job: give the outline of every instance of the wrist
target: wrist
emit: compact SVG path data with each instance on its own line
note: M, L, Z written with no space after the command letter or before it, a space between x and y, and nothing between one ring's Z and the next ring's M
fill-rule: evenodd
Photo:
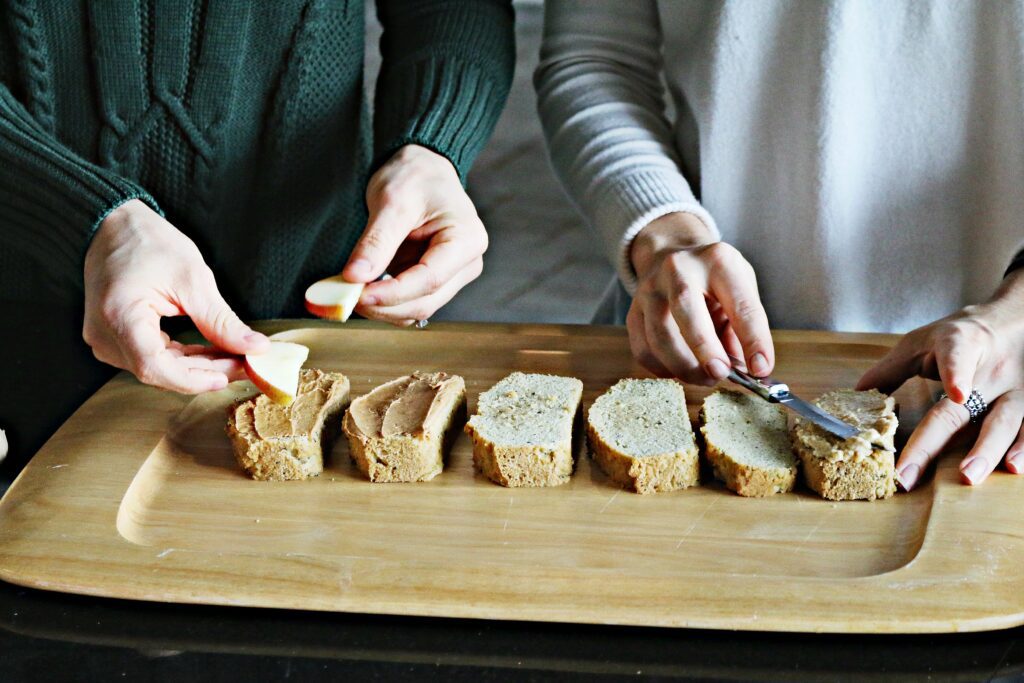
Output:
M155 213L146 203L138 199L131 199L119 205L108 213L100 223L94 237L94 241L102 235L106 235L134 223L142 216L148 213Z
M997 318L1003 320L1014 327L1024 331L1024 269L1016 269L1005 276L991 299L984 306L991 310Z
M642 229L631 242L629 249L630 262L639 278L658 260L660 254L690 249L719 241L716 236L703 221L693 214L684 212L674 212L654 220Z
M420 168L427 172L450 173L458 179L458 171L448 158L426 147L416 144L407 144L397 150L391 157L386 165L397 164L414 168Z

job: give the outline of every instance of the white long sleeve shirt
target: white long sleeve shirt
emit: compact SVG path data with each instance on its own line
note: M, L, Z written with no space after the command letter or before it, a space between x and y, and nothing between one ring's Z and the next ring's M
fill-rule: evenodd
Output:
M631 239L649 221L672 211L690 211L743 253L754 267L771 324L776 327L902 332L989 297L1014 254L1024 246L1024 2L1009 0L548 0L541 62L535 77L541 114L553 163L570 195L601 236L627 290L636 284L627 256ZM663 80L676 111L671 122L663 111Z

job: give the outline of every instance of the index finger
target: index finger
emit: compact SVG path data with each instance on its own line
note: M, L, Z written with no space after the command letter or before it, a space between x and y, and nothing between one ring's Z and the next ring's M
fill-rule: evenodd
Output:
M765 377L773 370L775 359L773 343L767 315L761 302L753 271L730 269L713 269L709 283L711 292L722 306L729 320L730 325L739 340L748 369L756 376Z
M890 394L901 386L906 380L919 374L921 370L921 360L910 351L905 337L873 366L866 371L855 386L856 390L865 390L874 388L885 393Z
M364 290L363 303L374 301L376 306L394 306L436 293L459 273L486 251L486 236L482 239L470 231L459 232L453 229L436 233L427 250L416 264L389 279L370 283Z

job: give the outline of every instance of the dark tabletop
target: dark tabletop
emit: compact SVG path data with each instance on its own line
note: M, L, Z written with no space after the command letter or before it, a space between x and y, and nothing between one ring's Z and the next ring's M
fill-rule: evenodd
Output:
M372 616L242 608L169 605L77 596L26 589L0 582L0 682L31 680L244 680L414 679L419 680L600 679L638 676L707 681L771 680L776 681L866 680L871 681L1024 681L1024 628L986 633L925 636L850 636L748 633ZM0 422L11 438L12 453L0 467L0 490L7 485L27 459L73 410L111 375L94 361L80 339L80 322L72 310L4 302L0 338Z

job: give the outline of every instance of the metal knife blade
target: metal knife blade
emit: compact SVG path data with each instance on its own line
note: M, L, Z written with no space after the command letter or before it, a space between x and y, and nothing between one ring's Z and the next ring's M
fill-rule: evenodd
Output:
M767 401L783 405L830 433L844 440L854 437L860 433L859 429L842 421L816 406L791 393L787 384L768 378L764 379L756 378L733 366L730 371L729 380L750 390ZM873 448L891 451L892 449L882 444L872 443Z
M826 431L844 440L858 435L860 430L838 419L811 403L807 402L791 393L778 397L777 402L792 410L820 427Z

